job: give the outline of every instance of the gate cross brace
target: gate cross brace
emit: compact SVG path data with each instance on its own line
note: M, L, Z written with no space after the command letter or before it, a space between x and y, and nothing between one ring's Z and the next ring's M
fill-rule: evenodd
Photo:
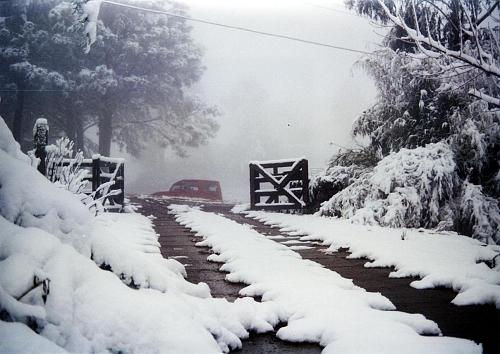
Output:
M299 170L294 170L297 165L301 161L297 161L292 167L292 169L289 174L284 177L279 181L266 171L263 167L258 164L254 164L255 167L262 176L270 183L276 188L277 192L287 196L291 200L305 208L306 204L287 188L285 187Z

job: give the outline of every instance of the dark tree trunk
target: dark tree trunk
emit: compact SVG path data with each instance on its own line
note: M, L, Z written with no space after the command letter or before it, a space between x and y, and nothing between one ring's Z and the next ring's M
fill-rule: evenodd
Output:
M75 123L75 138L76 150L79 151L84 151L84 131L82 122L78 119Z
M99 124L98 122L99 132L99 154L106 156L110 156L110 152L112 136L112 114L111 110L106 110L99 118Z
M25 96L25 90L24 92L25 87L24 82L18 82L17 88L15 108L13 124L13 135L16 141L17 141L22 145L23 127L23 121L24 117L23 115Z
M84 151L84 131L82 119L83 119L79 114L72 109L67 112L69 118L66 125L69 129L73 141L75 145L74 144L75 151Z

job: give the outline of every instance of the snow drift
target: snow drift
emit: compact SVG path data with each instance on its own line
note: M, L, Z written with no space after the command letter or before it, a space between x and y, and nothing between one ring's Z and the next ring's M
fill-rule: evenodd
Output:
M247 337L249 330L264 331L271 330L278 320L269 306L259 304L250 298L242 298L230 303L223 299L213 299L206 284L192 284L183 279L184 267L175 260L166 260L161 257L157 238L148 219L140 215L128 214L117 215L103 214L96 218L92 217L76 196L50 183L35 169L29 165L29 158L20 151L4 121L0 119L0 352L109 352L218 353L241 347L241 338Z

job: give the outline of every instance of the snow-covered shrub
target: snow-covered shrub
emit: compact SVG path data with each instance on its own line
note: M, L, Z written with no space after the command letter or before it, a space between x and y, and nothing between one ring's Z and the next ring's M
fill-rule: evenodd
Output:
M89 180L85 180L89 174L88 170L80 168L81 164L83 161L83 152L74 153L73 149L74 143L66 137L57 139L55 145L49 145L46 147L47 155L47 171L49 180L58 186L71 192L76 195L80 196L83 201L87 197L82 193L87 186Z
M347 187L336 194L328 201L323 204L318 212L319 215L344 217L356 222L367 224L377 224L390 227L433 228L440 230L455 230L474 237L486 243L500 243L500 212L497 199L484 194L480 185L473 184L460 178L455 155L450 145L442 142L412 149L403 149L382 159L372 171L367 170L356 179Z
M88 179L90 172L80 166L84 160L83 152L79 151L75 154L73 150L74 142L65 137L57 140L55 144L46 146L47 156L47 172L49 180L58 187L69 191L75 195L85 204L92 214L96 215L106 210L104 205L110 197L120 194L120 190L109 188L116 183L116 173L118 170L118 165L115 169L115 173L109 181L100 184L97 190L91 192L87 190L89 182ZM121 158L119 163L124 164ZM88 191L86 195L85 190Z
M374 167L378 160L376 154L368 149L362 149L360 150L353 150L341 151L331 159L327 168L319 174L312 178L310 184L310 198L313 208L319 208L322 203L328 200L334 195L347 187L357 180L360 176L368 171L370 167Z
M483 193L495 198L500 198L500 191L498 181L494 179L500 173L499 168L500 155L498 153L500 146L500 112L496 111L489 112L487 104L483 102L476 102L463 114L456 113L453 116L456 122L454 129L454 133L449 139L454 149L459 173L464 180L469 180L471 183L483 186Z
M467 181L462 186L459 205L460 207L458 216L459 230L464 233L473 235L476 238L486 243L492 243L500 241L500 211L497 200L491 197L485 196L482 192L481 186L472 184Z
M325 170L311 179L310 188L310 198L314 207L318 207L324 202L330 199L335 194L344 189L355 181L359 177L359 173L362 169L358 166L352 165L350 166L330 166Z
M449 202L453 197L458 180L452 151L449 146L444 143L437 143L414 149L403 149L382 159L372 171L364 174L348 187L335 195L321 207L319 214L324 215L336 215L346 217L364 223L375 223L395 227L434 227L441 223L449 223Z

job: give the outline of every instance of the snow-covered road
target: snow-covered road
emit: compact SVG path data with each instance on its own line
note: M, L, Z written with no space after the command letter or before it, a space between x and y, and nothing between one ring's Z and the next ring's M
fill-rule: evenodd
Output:
M394 306L388 299L377 293L371 293L354 285L351 280L343 278L338 274L322 267L316 263L302 259L297 253L285 246L268 239L249 227L229 220L219 215L205 212L184 206L173 206L172 211L178 214L178 221L198 233L204 239L198 244L211 247L216 254L209 257L210 261L223 262L222 270L229 272L225 279L236 282L243 282L250 285L241 291L242 295L261 296L264 303L274 303L279 316L287 325L277 332L278 337L292 341L311 341L320 343L324 348L324 353L421 353L430 351L434 353L468 353L481 352L481 347L468 340L447 337L423 336L418 334L438 334L439 330L436 324L419 315L394 311Z

